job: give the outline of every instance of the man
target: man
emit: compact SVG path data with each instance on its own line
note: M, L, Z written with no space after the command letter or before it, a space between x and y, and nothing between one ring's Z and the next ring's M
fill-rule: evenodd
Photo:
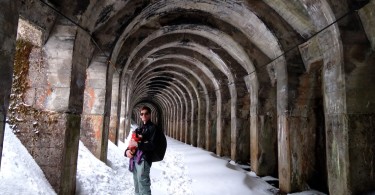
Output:
M155 148L154 142L156 127L150 120L151 116L151 110L148 106L141 107L140 117L143 123L139 129L138 127L135 131L136 134L140 135L141 139L138 144L136 153L131 151L128 147L125 151L125 156L130 158L129 170L133 172L134 185L135 189L135 195L151 195L151 191L150 170L152 163L152 153Z

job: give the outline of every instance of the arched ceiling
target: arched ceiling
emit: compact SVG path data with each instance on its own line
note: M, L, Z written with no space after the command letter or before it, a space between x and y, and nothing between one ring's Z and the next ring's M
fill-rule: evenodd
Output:
M349 11L368 2L363 0L349 0L345 1L331 0L323 0L314 2L302 0L281 0L277 1L267 0L228 0L224 1L206 0L165 0L161 1L153 0L106 0L80 1L66 0L62 1L48 0L49 3L66 16L77 22L86 32L90 34L104 52L109 54L108 59L122 75L120 77L136 96L132 96L132 104L142 101L148 100L152 101L155 97L166 97L186 93L192 98L194 93L201 93L211 98L218 98L217 91L228 91L227 87L232 84L236 85L236 90L244 91L244 78L250 74L260 83L272 83L272 76L269 70L270 63L279 58L286 65L291 65L298 71L303 71L304 67L300 54L295 48L323 28L327 19L317 15L314 10L331 8L337 18ZM52 25L46 20L39 21L43 29ZM33 3L22 1L30 7ZM125 81L125 74L131 77ZM40 14L48 15L49 12ZM22 13L28 15L26 11Z

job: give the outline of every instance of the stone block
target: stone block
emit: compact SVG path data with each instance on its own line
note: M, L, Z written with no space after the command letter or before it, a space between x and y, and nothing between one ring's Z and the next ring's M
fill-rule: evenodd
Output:
M348 130L347 121L347 116L343 114L326 114L326 140L330 140L326 143L327 159L328 183L331 194L343 194L350 191L349 170L349 163L350 165L349 156Z
M105 100L105 96L106 90L104 89L86 88L84 95L83 112L87 114L103 114L104 112Z
M46 99L45 103L45 107L47 110L61 112L68 110L68 108L70 89L68 88L51 88L51 90Z
M64 134L67 129L66 124L66 119L65 115L46 112L45 111L37 115L29 115L31 114L23 115L21 112L19 117L24 119L23 122L18 124L18 128L21 129L21 132L17 133L17 136L33 157L41 168L45 174L48 180L54 188L55 190L59 189L60 181L60 177L62 170L61 162L64 143L65 139ZM36 128L39 132L37 133L35 132Z
M307 72L310 72L311 69L315 69L314 63L315 64L318 62L322 61L323 57L319 47L319 41L316 36L315 38L311 39L310 39L306 42L300 45L299 46L299 50L304 64ZM322 65L321 62L320 65ZM320 67L315 67L318 68Z
M99 159L100 157L101 147L103 132L103 128L104 116L102 115L91 115L83 114L82 117L81 121L81 125L80 138L83 143L91 152L91 153Z
M325 93L324 95L326 99L325 106L326 104L326 113L329 114L343 114L346 109L346 102L344 102L344 98L341 98L344 96L345 92L343 91L338 91L330 93ZM331 98L328 98L329 97Z
M77 28L75 26L65 25L56 25L53 31L52 36L55 36L61 38L65 37L69 38L67 37L73 38L75 36Z
M72 62L71 58L66 58L62 59L58 58L49 58L48 61L47 65L46 63L46 68L48 71L49 72L55 72L67 74L71 73L72 67L71 69L72 63Z
M92 61L90 65L89 64L88 72L93 72L104 73L104 76L107 69L107 65L106 58L105 60L104 57L102 61Z
M348 120L349 131L348 140L349 145L350 179L350 185L352 188L352 193L355 194L361 194L359 193L374 191L375 187L374 188L375 178L372 176L375 175L374 163L375 157L375 127L372 125L375 124L375 116L372 112L372 114L352 114L347 116Z
M48 95L51 93L51 89L49 88L35 88L35 104L34 102L33 106L38 109L43 110L46 108L46 103Z
M86 88L91 88L102 89L106 89L106 80L104 79L94 78L90 77L92 78L87 78L86 81Z
M62 46L60 44L60 42L57 42L56 45L46 45L45 47L46 55L48 63L50 63L49 60L52 59L59 59L62 61L58 62L57 60L58 64L63 64L63 62L66 62L61 59L71 59L73 54L73 48L69 48L65 49L57 48ZM71 45L66 46L67 47ZM72 45L71 47L73 47Z
M71 79L70 76L72 74L68 73L67 74L56 72L48 72L47 75L47 81L50 87L51 86L53 88L69 88L70 86Z

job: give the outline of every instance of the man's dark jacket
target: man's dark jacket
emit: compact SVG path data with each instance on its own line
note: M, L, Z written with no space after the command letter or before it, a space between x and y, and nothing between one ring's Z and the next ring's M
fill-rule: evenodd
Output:
M135 132L140 135L142 135L142 138L141 143L138 144L138 150L141 150L143 153L143 157L149 164L150 166L152 163L152 155L155 148L154 142L155 138L156 127L150 120L145 123L147 124L142 124L142 126L136 129ZM125 154L126 156L126 153L128 149L126 149Z

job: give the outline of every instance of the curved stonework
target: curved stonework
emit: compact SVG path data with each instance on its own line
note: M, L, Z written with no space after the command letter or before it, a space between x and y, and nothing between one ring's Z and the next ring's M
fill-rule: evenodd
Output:
M374 190L374 153L375 87L373 87L375 68L374 0L341 1L337 0L296 1L282 0L228 0L224 1L208 0L167 0L163 1L141 0L76 1L72 0L26 1L18 4L12 1L7 0L0 2L0 39L3 44L0 51L0 104L0 147L2 140L5 114L10 103L8 118L15 128L28 129L17 134L20 139L42 168L51 184L59 194L74 194L78 141L82 140L96 157L106 163L109 140L116 144L126 139L132 123L141 124L139 113L142 106L147 105L152 109L152 121L159 125L169 137L213 152L241 164L248 164L253 172L259 176L272 176L278 179L278 187L281 193L289 193L312 189L331 194L363 194ZM19 17L39 30L39 34L24 31L19 39L31 39L36 36L40 39L37 44L30 43L26 54L16 48L17 21ZM12 68L15 72L13 91L10 95ZM16 101L25 108L26 113L14 106ZM19 90L19 77L23 79L24 90ZM24 69L21 76L19 70L20 64ZM15 116L23 121L14 120Z

